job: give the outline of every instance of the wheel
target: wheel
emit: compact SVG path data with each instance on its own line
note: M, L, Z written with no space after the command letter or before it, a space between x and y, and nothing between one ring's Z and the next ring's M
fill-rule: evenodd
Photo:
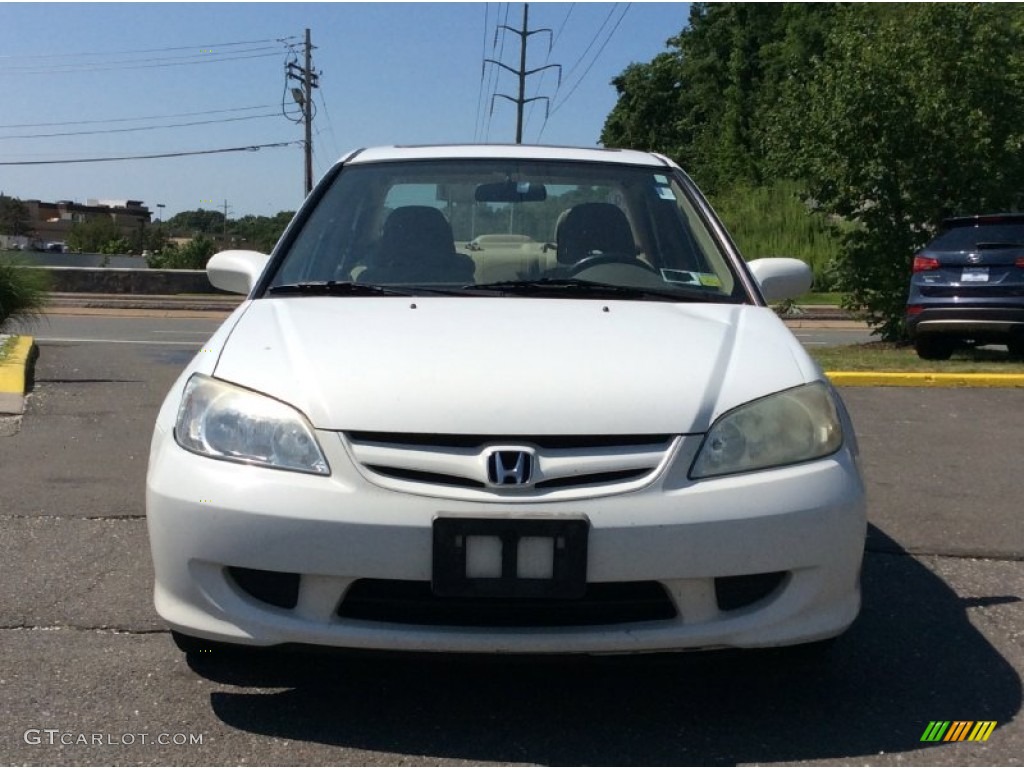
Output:
M1019 336L1010 339L1007 343L1009 357L1014 360L1020 360L1024 359L1024 337Z
M951 357L955 344L954 340L946 337L931 335L927 335L918 337L915 342L915 348L918 355L921 359L930 360L947 360Z
M636 258L632 254L614 253L609 253L605 254L600 254L583 258L572 266L569 271L569 276L574 276L583 271L604 264L609 264L613 263L624 264L641 268L649 272L657 274L657 270L650 265Z

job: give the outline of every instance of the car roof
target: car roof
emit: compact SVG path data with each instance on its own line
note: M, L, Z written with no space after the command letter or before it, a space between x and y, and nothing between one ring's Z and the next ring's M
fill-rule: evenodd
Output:
M1024 212L1014 213L1005 213L983 214L969 216L951 217L942 221L942 228L947 229L959 227L977 226L987 224L1020 223L1024 223Z
M465 159L565 160L661 167L673 167L673 163L659 154L625 149L588 148L533 145L482 144L445 145L387 146L361 149L341 159L348 164L404 160Z

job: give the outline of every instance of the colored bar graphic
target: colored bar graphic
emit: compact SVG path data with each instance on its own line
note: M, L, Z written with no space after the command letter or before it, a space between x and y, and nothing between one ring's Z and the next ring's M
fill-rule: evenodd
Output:
M963 741L970 729L974 721L954 721L946 735L943 741Z
M933 742L987 741L997 725L997 721L930 721L921 737L921 742Z
M972 741L987 741L996 726L996 721L978 721L967 740Z
M930 721L924 733L921 738L921 741L940 741L945 734L950 724L949 721Z

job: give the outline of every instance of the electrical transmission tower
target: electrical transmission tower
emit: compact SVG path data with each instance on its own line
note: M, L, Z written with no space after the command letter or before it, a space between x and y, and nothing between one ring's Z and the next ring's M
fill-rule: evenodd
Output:
M526 68L528 38L532 35L545 32L553 36L552 30L547 28L528 30L528 14L529 4L524 2L522 29L515 29L506 25L499 25L498 29L504 29L519 36L520 40L520 61L519 68L515 69L495 59L486 58L485 61L496 65L516 75L518 79L518 97L514 97L497 93L492 96L490 110L493 116L494 100L499 97L511 101L517 105L516 144L522 144L523 118L525 104L535 101L544 100L546 104L546 112L550 110L550 98L546 96L525 97L526 81L527 77L541 71L554 68L558 70L558 84L561 84L562 67L558 64L551 64L528 70ZM549 54L553 40L549 39Z
M297 61L289 61L286 65L286 80L297 80L301 87L291 88L292 97L302 110L302 117L300 122L304 123L305 133L304 143L305 181L304 189L307 196L312 189L313 183L312 154L312 122L314 110L312 99L312 89L319 87L319 73L313 72L312 67L312 51L314 47L311 43L310 29L306 28L305 32L304 51L304 66L300 67Z

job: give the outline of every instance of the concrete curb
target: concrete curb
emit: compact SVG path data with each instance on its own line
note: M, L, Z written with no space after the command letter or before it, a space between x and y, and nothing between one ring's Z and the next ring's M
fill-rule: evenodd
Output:
M31 365L36 351L33 336L17 336L13 351L0 365L0 415L21 415L24 411L24 394L30 378Z
M1024 374L972 373L925 373L827 371L826 374L835 386L892 387L898 386L909 387L962 387L985 388L1024 388Z

